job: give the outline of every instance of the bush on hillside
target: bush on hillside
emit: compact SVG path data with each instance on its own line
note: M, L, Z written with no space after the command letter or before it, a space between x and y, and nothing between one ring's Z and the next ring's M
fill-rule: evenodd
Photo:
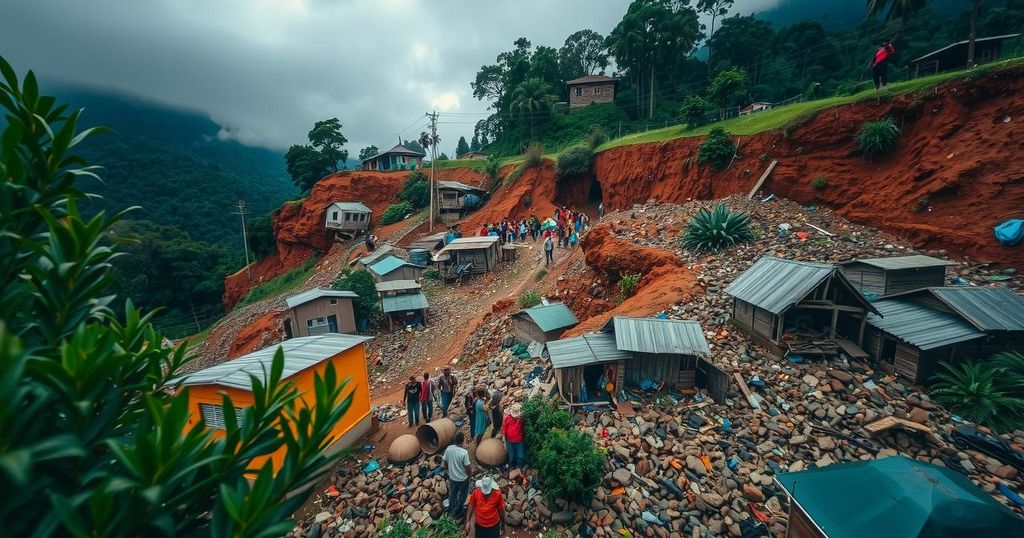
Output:
M352 291L360 297L352 303L357 322L364 322L369 325L375 322L380 310L376 288L376 281L369 271L364 269L354 270L346 268L339 273L332 284L332 289Z
M735 144L725 130L719 127L714 127L708 134L703 142L699 145L698 152L698 162L702 164L709 164L717 170L725 169L732 160L735 154L736 148Z
M718 204L712 212L705 208L700 209L699 213L690 219L689 225L681 239L681 247L699 252L705 252L723 249L744 241L753 239L749 217L746 213L730 211L724 204Z
M417 209L425 207L429 204L430 195L429 188L429 181L426 175L419 171L415 171L408 176L399 195L400 200L408 203L412 208Z
M523 155L524 159L523 164L524 168L533 168L541 165L543 161L544 145L538 142L532 142L527 148Z
M552 429L546 432L541 448L537 456L537 468L542 481L544 495L550 500L562 499L568 501L584 504L591 500L603 476L604 453L596 447L592 437L576 429Z
M484 173L488 176L488 184L489 186L487 190L492 191L497 185L501 167L501 160L495 155L489 155L486 159L483 168Z
M827 179L823 176L816 176L811 183L812 188L817 191L821 191L827 188L828 184Z
M876 160L894 151L898 145L900 129L892 118L885 118L877 121L865 123L857 135L857 143L864 156L870 160Z
M585 174L590 172L592 165L594 155L593 151L590 147L582 145L576 145L566 150L559 155L556 160L556 174L560 177L571 177Z
M603 127L597 125L591 128L590 133L587 140L587 144L591 149L595 149L609 140L609 136Z
M524 292L519 296L518 301L521 307L525 308L529 308L535 306L541 302L541 298L539 292L536 290L529 290Z
M712 104L706 99L698 95L690 95L683 100L679 110L679 114L682 120L686 122L688 128L693 128L703 124L712 108Z
M636 288L641 278L641 274L627 274L622 275L622 276L617 284L619 291L617 302L621 303L621 302L635 294Z
M524 438L527 463L536 467L538 461L538 455L548 432L554 429L570 429L573 425L572 416L566 411L559 409L555 400L542 396L536 396L527 399L522 406L522 412L525 424L525 431Z
M440 274L436 268L431 268L425 269L422 275L422 278L428 280L440 280Z
M407 202L399 202L401 203L391 205L386 208L381 215L381 225L388 225L403 220L405 217L413 212L412 206Z

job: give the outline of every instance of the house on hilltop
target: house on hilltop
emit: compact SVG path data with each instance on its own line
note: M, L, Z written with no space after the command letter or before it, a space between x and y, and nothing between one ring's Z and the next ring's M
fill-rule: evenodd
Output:
M339 232L352 234L366 232L370 227L372 211L366 206L359 202L336 202L327 207L325 221L325 227L330 230L334 230Z
M577 108L596 103L609 103L614 101L617 81L615 78L602 75L589 75L565 82L568 89L570 108Z
M399 144L389 150L368 158L362 161L362 169L370 171L400 171L417 170L422 168L422 163L425 153L411 149L401 144Z

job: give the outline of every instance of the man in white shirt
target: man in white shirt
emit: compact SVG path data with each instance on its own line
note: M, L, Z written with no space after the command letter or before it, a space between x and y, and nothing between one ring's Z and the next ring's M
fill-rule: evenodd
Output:
M463 514L468 493L469 475L473 472L468 450L462 446L465 440L464 433L460 431L455 434L452 443L446 449L443 455L444 466L446 470L448 479L448 513L456 519L461 518Z

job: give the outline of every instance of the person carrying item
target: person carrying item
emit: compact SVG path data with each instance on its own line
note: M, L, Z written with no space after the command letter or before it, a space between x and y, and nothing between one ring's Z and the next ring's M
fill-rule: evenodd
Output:
M544 250L545 254L546 266L550 266L553 262L554 241L553 240L550 233L545 232Z
M434 390L433 383L430 379L428 371L423 374L423 380L419 396L421 407L421 413L425 423L432 420L433 408L433 394Z
M487 397L485 388L478 388L474 405L474 424L473 433L475 440L475 444L479 445L486 431L488 423L488 412L486 406L486 399Z
M469 489L469 475L473 472L468 450L462 446L465 440L463 432L459 431L454 434L452 443L446 448L442 459L447 473L448 483L448 499L449 503L447 511L452 517L457 518L462 517Z
M496 389L491 391L488 407L492 428L490 437L495 438L501 431L503 416L502 406L501 403L502 395L500 391Z
M505 507L504 497L494 481L490 476L486 476L477 482L476 486L469 498L469 505L465 527L466 533L478 538L495 538L501 536Z
M525 420L522 416L521 404L516 403L509 406L509 412L503 419L501 431L505 441L508 458L508 462L510 466L521 469L525 467L525 451L524 440Z
M894 48L890 40L886 39L881 42L879 47L875 52L870 66L872 71L874 82L876 89L880 89L888 84L888 65L891 60L894 53Z
M438 379L438 386L440 394L440 401L441 417L448 417L448 410L453 398L457 385L457 381L451 372L451 368L445 367L442 374Z
M414 376L410 376L408 381L405 386L405 396L408 418L408 426L411 427L419 424L420 393L421 389L421 384Z

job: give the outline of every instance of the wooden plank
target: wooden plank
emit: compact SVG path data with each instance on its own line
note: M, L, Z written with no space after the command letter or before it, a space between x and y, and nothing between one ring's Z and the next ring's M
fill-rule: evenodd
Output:
M894 427L900 427L906 429L913 430L928 434L933 433L933 430L925 425L896 417L888 416L866 425L864 425L864 429L870 433L874 434Z
M867 353L853 342L845 339L833 339L832 342L833 342L848 355L852 358L857 359L864 359L869 357L868 353Z
M810 227L827 236L832 237L834 234L827 231L819 227L809 223L805 224Z
M777 160L773 160L769 165L753 188L748 195L748 199L752 198L762 186L777 164Z
M734 377L739 385L741 391L752 408L760 412L763 412L757 400L751 392L741 374L735 371Z

